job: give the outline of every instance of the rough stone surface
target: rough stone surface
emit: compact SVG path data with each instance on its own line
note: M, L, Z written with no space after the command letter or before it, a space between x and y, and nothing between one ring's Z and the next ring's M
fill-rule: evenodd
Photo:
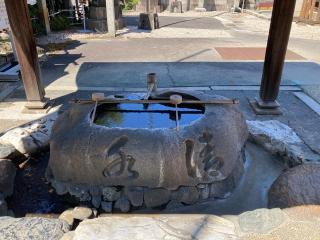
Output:
M3 195L3 194L0 193L0 216L6 216L8 215L8 211L7 204Z
M60 240L73 240L75 234L74 231L70 231L70 232L65 233Z
M151 189L161 188L173 191L182 186L195 187L199 184L209 184L226 179L244 162L238 160L243 157L242 153L248 134L245 120L236 105L206 105L203 116L187 125L181 127L180 131L170 128L157 128L153 129L139 128L135 129L127 128L110 128L95 124L90 124L90 115L94 106L90 104L75 104L70 110L61 115L54 125L52 137L50 144L50 159L48 167L48 180L54 183L58 182L67 185L75 185L86 191L92 186L101 186L104 201L115 201L120 197L118 192L115 197L109 197L112 186L123 187L147 187ZM174 94L180 94L186 99L198 99L202 100L225 99L221 96L208 95L198 92L174 91L156 92L155 97L162 97L167 98ZM150 206L157 206L168 202L167 195L160 196L157 204L152 196L143 196ZM70 187L66 186L69 192Z
M146 189L144 193L144 201L147 208L159 207L169 202L170 198L170 191L169 191L165 189L157 188L159 189Z
M59 219L67 222L70 227L72 227L74 223L74 219L73 210L68 210L64 211L61 215L60 213Z
M196 187L181 187L173 194L172 198L177 201L186 204L192 204L198 201L199 197L199 193Z
M301 205L312 204L320 204L320 164L305 164L290 169L281 174L271 187L268 194L268 201L269 207L278 207L283 208Z
M75 207L72 212L73 217L76 219L81 220L88 219L88 218L92 217L93 214L92 209L85 207Z
M159 215L155 217L144 215L139 216L116 216L99 218L82 222L80 224L75 231L74 240L80 240L97 239L101 240L108 239L126 240L128 239L133 240L150 239L157 240L170 239L174 240L185 239L199 239L204 240L208 239L222 240L226 239L233 240L237 240L234 224L230 221L220 217L207 215L179 215Z
M59 240L65 233L69 231L69 225L64 221L56 219L38 218L18 218L4 217L0 217L0 240L24 240L28 239L45 240Z
M16 173L16 169L13 163L9 160L0 159L0 192L2 192L3 193L5 197L12 195L14 186L14 182Z
M241 163L239 163L237 168L234 168L232 174L227 178L221 181L219 181L215 182L210 185L210 197L215 198L224 199L228 197L237 185L241 179L242 175L244 171L244 167L242 162L242 158L238 158L240 159L237 161L241 161Z
M99 208L101 204L101 196L92 196L92 201L91 199L92 204L95 208Z
M99 187L91 187L89 191L89 192L91 196L91 200L92 204L95 208L99 208L101 203L101 195L102 193Z
M80 198L78 199L83 202L90 201L91 201L91 196L88 188L84 188L83 186L79 185L75 184L77 185L68 185L67 191L68 190L70 194L78 198ZM57 182L56 181L54 186L58 183L60 186L61 184L61 189L63 188L62 186L66 186Z
M242 231L245 232L260 233L264 234L270 232L270 231L284 223L287 219L286 215L279 209L270 209L272 210L264 209L260 209L252 211L243 213L244 214L239 215L239 225Z
M51 183L55 190L56 190L57 194L62 195L66 194L67 192L68 194L68 190L66 185L64 184L62 184L56 181L52 181ZM71 195L71 191L69 191L70 193Z
M57 114L51 114L49 117L36 121L24 127L20 127L10 130L0 137L0 142L7 144L11 144L17 150L22 154L31 154L36 152L41 149L49 146L49 141L52 127L54 122L57 117Z
M107 213L111 213L112 212L112 208L113 204L112 202L103 202L105 201L101 202L101 207L103 211Z
M143 188L127 188L125 192L133 207L138 207L142 206L143 202Z
M166 206L166 210L174 210L178 208L180 208L184 206L182 203L175 200L171 200Z
M120 190L119 192L115 187L106 187L102 189L102 190L103 199L106 201L115 201L119 199L121 194Z
M0 141L0 159L13 159L19 155L18 151L17 151L13 145L9 144L2 144Z
M291 128L284 124L276 120L272 120L268 121L247 121L249 131L251 140L263 146L267 150L274 154L278 154L284 157L286 164L290 166L295 166L307 162L320 162L320 156L312 152L310 149Z
M210 196L210 186L205 184L204 184L200 186L198 186L198 188L200 199L204 200L209 198Z
M124 196L120 198L115 202L114 208L117 209L121 210L121 212L129 212L130 210L130 204L129 200L125 197Z

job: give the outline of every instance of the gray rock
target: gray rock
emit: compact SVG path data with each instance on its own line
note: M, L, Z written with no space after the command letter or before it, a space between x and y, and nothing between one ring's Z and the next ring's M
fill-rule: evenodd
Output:
M320 204L320 164L305 164L293 168L288 170L281 174L271 187L268 194L268 203L269 207L275 207L286 208L294 206L305 205L311 204L316 205Z
M123 212L129 212L130 210L130 206L131 208L129 200L124 196L123 196L117 200L114 205L115 210L116 209L120 209L122 213Z
M3 194L0 193L0 216L6 216L8 215L8 211L7 204L3 195Z
M170 191L166 189L160 188L156 189L145 189L144 192L144 201L147 208L159 207L169 202L171 195Z
M125 190L125 193L133 206L135 207L139 207L143 205L143 192L144 192L143 188L135 187L137 188L129 188Z
M13 163L9 160L0 159L0 192L2 192L3 193L5 197L10 196L12 195L14 187L14 183L16 172L16 168Z
M239 215L239 224L241 231L245 232L266 234L277 228L283 223L287 220L287 216L279 209L257 209L257 210L246 212Z
M61 215L60 213L59 219L67 222L70 227L72 227L74 223L74 219L73 210L71 209L72 210L68 210L64 211Z
M65 233L60 240L73 240L74 238L75 232L74 231L70 231L70 232Z
M224 199L228 197L231 193L231 191L234 187L233 182L228 179L220 182L216 182L210 185L210 197L213 198Z
M264 147L265 149L273 154L278 154L284 157L285 163L290 167L298 165L302 163L313 162L320 162L320 156L311 151L311 150L290 127L276 120L271 120L269 121L247 121L247 123L250 135L250 140Z
M73 218L80 220L82 220L86 219L91 218L93 214L92 209L91 209L87 207L75 207L72 212Z
M49 147L49 141L51 133L52 126L57 116L57 113L53 113L47 118L36 121L24 127L20 127L10 130L0 137L0 141L4 143L13 145L15 149L16 149L22 154L31 154L36 152L43 148Z
M180 187L173 195L173 199L179 202L187 204L192 204L198 201L199 197L199 193L196 187Z
M68 224L64 221L58 219L38 218L18 218L4 217L0 217L0 240L25 240L29 239L44 240L59 240L64 234L70 230Z
M234 168L231 174L224 180L215 182L210 185L210 197L215 198L224 199L230 196L231 193L237 185L240 180L242 176L244 171L244 167L242 163L239 163L237 168ZM238 161L242 161L242 158L239 158Z
M101 204L101 196L92 196L92 200L91 201L92 205L96 208L99 208Z
M67 188L70 194L77 197L82 202L92 201L91 200L91 196L87 188L84 187L80 185L76 184L77 185L68 185L68 187Z
M13 145L9 144L4 144L0 143L0 159L13 159L17 157L18 155L19 157L19 152L17 151Z
M65 193L69 193L68 192L66 185L62 183L60 183L56 181L52 181L51 183L52 185L55 189L57 193L57 194L62 195L67 194Z
M93 216L94 218L98 216L98 210L94 208L93 210L92 208L93 214Z
M101 202L101 208L102 208L104 212L109 213L113 212L112 211L112 209L113 203L111 202L103 202L105 201Z
M119 192L115 187L104 187L102 190L103 199L106 201L115 201L119 199L121 194L120 190Z
M165 215L157 214L155 215L130 215L120 216L122 215L108 216L84 221L79 224L75 231L74 240L81 240L97 239L102 240L112 239L123 240L137 240L148 239L157 240L170 239L174 240L183 239L216 240L238 240L234 224L230 221L224 218L212 215L203 215L195 214L191 215L179 214L169 214Z
M168 204L167 203L166 210L174 210L180 208L184 206L182 203L175 200L171 200Z
M89 191L92 199L91 201L93 206L96 208L99 208L101 203L101 195L102 193L99 187L91 187Z
M210 196L210 186L208 184L204 184L200 186L199 185L197 186L199 193L200 199L204 200L209 198Z

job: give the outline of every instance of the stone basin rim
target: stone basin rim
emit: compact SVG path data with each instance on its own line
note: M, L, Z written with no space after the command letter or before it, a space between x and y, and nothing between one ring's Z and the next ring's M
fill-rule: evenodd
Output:
M162 90L152 94L151 97L155 98L168 95L174 95L176 94L181 95L188 100L199 100L220 99L229 99L219 95L209 95L205 93L193 92L181 90L169 91L171 90ZM101 124L97 124L94 120L90 127L93 127L102 129L125 130L137 131L138 130L151 132L158 131L176 131L177 135L180 132L175 129L177 128L163 127L148 128L144 127L123 127L115 126L109 127ZM186 124L180 125L180 131L184 130L202 121L206 118L209 113L208 108L213 108L214 106L218 107L220 105L212 105L209 107L205 104L199 104L203 110L202 114L197 119L193 120ZM92 108L88 112L86 119L90 126L92 115L94 111L94 104L92 104ZM104 104L106 103L101 103L98 107ZM96 115L97 117L97 112Z

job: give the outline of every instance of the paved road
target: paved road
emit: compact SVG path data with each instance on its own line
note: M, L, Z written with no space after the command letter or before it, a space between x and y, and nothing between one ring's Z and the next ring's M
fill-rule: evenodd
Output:
M187 17L167 16L160 16L159 18L159 22L160 28L164 27L181 28L188 28L193 29L191 28L204 29L224 29L225 26L220 21L213 17L196 17L198 16L191 17ZM127 26L138 26L139 18L138 16L125 16L124 19Z
M161 29L151 33L136 31L125 33L113 40L92 40L78 42L70 45L66 52L58 53L50 57L48 62L43 65L42 70L45 83L52 90L59 90L63 88L90 87L117 87L121 88L130 87L145 87L145 75L150 72L155 72L159 75L160 86L169 87L227 85L259 85L262 73L263 61L239 61L225 60L215 48L220 47L266 47L269 21L256 18L225 15L215 17L192 17L160 16ZM320 83L318 77L320 73L320 67L317 63L301 61L287 63L284 70L282 85L298 85L310 90L311 95L320 100L319 92L313 89L319 89ZM302 39L299 34L300 28L296 26L289 45L289 49L312 61L320 61L320 46L318 40L308 39ZM137 16L130 16L125 18L129 26L137 23ZM254 27L254 21L264 26Z

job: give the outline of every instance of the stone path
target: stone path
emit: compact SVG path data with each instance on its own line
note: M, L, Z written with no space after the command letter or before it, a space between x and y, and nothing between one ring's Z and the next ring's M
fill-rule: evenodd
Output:
M252 211L243 213L237 216L193 215L180 215L176 214L170 215L115 215L105 216L90 220L86 220L81 223L72 234L68 234L69 239L77 240L98 239L115 239L119 240L126 239L136 240L141 239L173 239L188 239L243 240L267 240L282 239L299 240L303 239L314 240L319 240L320 232L320 206L305 206L281 210L279 209L259 209Z
M281 210L277 208L273 209L258 209L236 215L226 215L218 216L214 215L192 214L124 214L120 215L116 214L105 214L82 221L73 231L65 220L61 220L45 217L30 217L22 218L0 217L0 240L48 239L53 240L86 240L90 239L109 240L139 240L143 239L162 240L182 240L191 239L204 240L208 239L221 240L283 240L287 239L294 240L320 240L320 206L310 205L308 206L300 206Z

